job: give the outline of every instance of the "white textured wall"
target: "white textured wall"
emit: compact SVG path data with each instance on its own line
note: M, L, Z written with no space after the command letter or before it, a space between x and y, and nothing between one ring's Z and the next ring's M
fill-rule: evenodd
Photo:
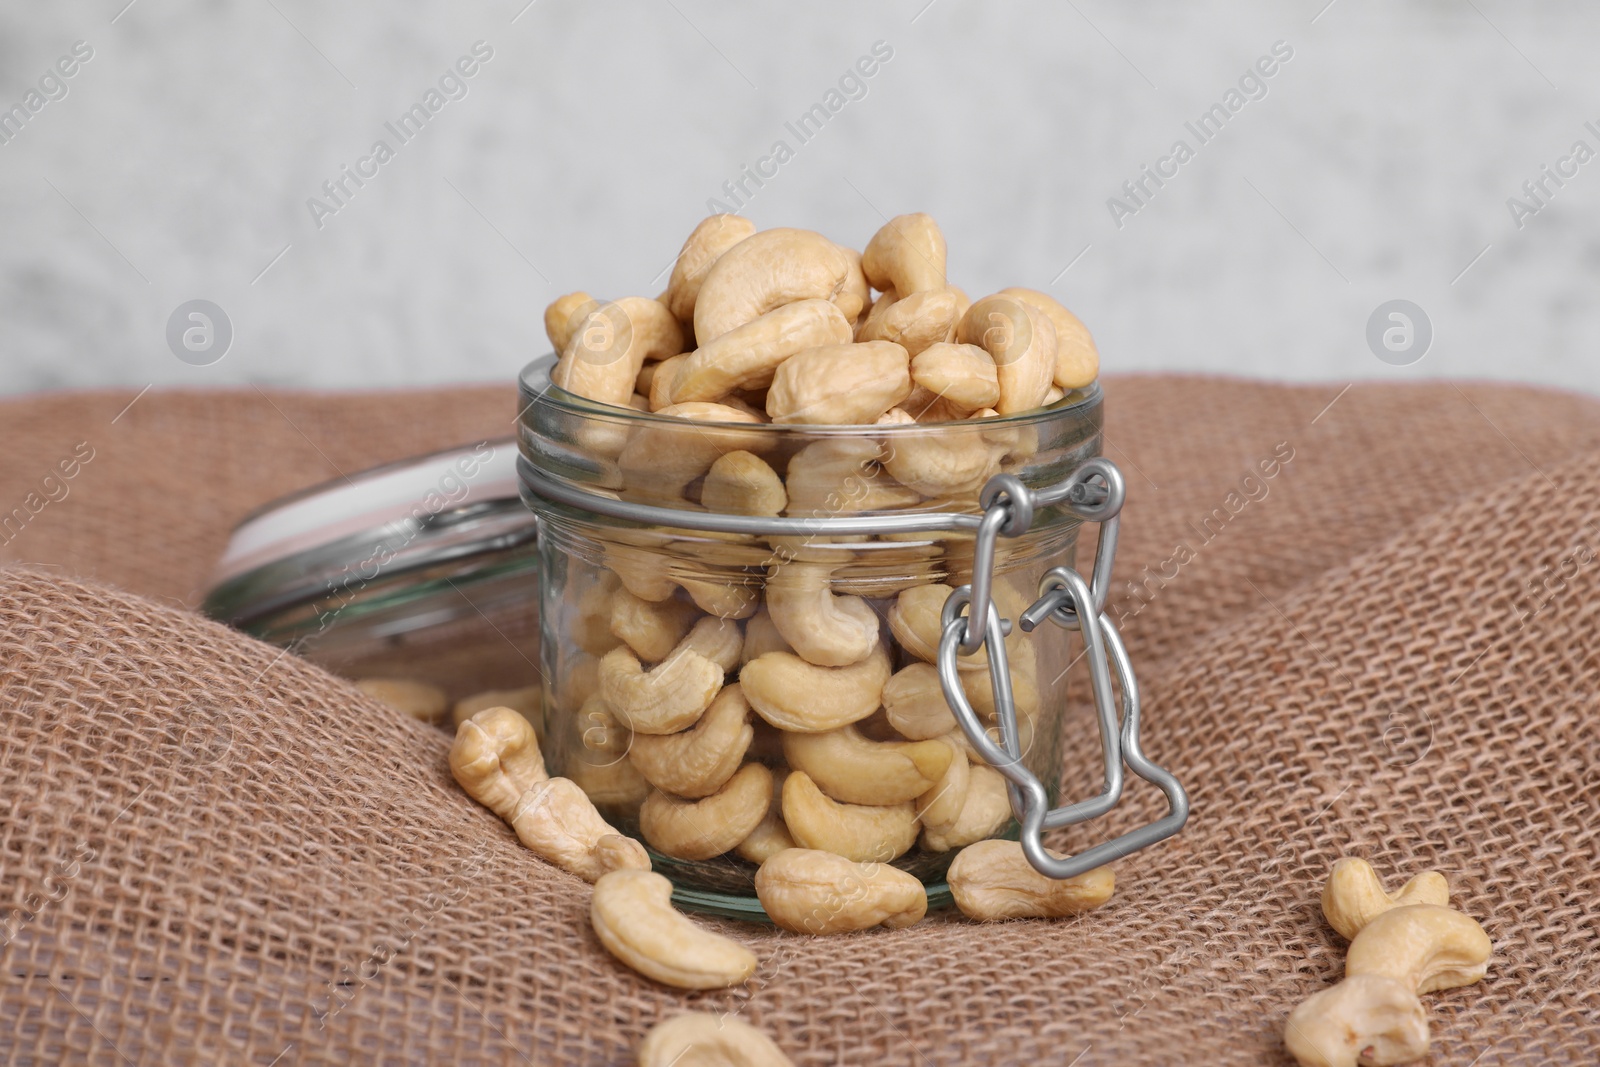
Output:
M1336 0L1282 2L1048 3L741 4L662 0L632 3L249 0L77 0L47 4L7 0L0 14L0 108L16 104L78 39L95 54L0 153L0 392L83 386L258 384L348 386L505 379L544 347L539 312L554 294L581 287L602 295L655 294L679 243L726 181L784 140L795 152L744 210L760 224L814 227L859 247L887 214L928 210L948 234L953 279L975 295L1011 283L1051 289L1090 323L1109 369L1213 371L1330 382L1415 375L1501 377L1600 391L1600 160L1588 163L1519 231L1505 200L1582 138L1598 151L1600 7L1576 2ZM1115 226L1106 201L1184 131L1279 40L1294 56L1140 211ZM1378 361L1363 338L1369 313L1397 296L1420 303L1437 333L1426 359L1402 369ZM164 339L169 313L191 297L216 301L234 324L233 348L211 367L181 363ZM446 104L417 139L402 146L384 129L480 39L494 50L461 99ZM881 39L894 55L808 144L785 129ZM305 201L383 137L396 156L319 230Z

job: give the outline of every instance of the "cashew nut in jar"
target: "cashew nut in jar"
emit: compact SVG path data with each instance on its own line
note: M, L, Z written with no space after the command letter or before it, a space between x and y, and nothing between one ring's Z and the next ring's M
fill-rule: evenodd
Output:
M671 906L672 885L665 877L648 871L621 870L608 873L595 884L590 910L591 923L603 947L617 959L639 973L669 986L697 990L726 988L747 981L759 963L753 952L731 939L702 928Z
M931 216L924 213L903 214L891 219L873 235L863 252L861 266L868 282L879 291L893 289L901 299L923 291L943 288L946 284L947 247L941 231Z
M935 666L927 663L912 663L894 674L884 686L881 700L888 721L901 736L913 740L925 740L944 736L958 727L944 692Z
M783 481L768 463L755 454L745 451L733 451L720 456L708 470L701 488L701 502L707 509L718 513L773 516L781 515L789 502Z
M545 781L548 777L536 735L531 725L521 714L508 707L495 707L477 713L460 725L449 753L449 761L453 775L469 795L504 819L509 819L519 800L528 789Z
M755 877L755 889L765 912L780 928L819 936L868 929L879 925L898 930L922 920L928 907L924 885L913 875L882 863L859 863L827 851L796 848L779 852L762 863Z
M705 797L721 789L739 768L754 736L749 720L749 709L738 683L723 688L696 725L689 730L669 735L634 735L628 755L645 780L664 792L687 798Z
M1114 873L1105 865L1068 879L1052 879L1033 869L1017 841L986 840L964 847L949 866L948 881L955 902L965 916L983 921L1022 918L1061 918L1099 907L1111 898L1115 885ZM1047 849L1046 853L1057 860L1065 857Z
M657 663L665 659L687 634L699 615L692 605L673 599L654 601L639 598L625 589L620 589L613 594L609 624L610 633L624 642L645 662Z
M796 846L782 818L781 801L782 786L789 772L781 768L773 772L773 792L769 808L762 821L735 849L736 854L747 861L759 865L776 853Z
M819 666L844 666L864 660L879 644L880 619L861 597L835 595L830 587L831 568L824 565L795 561L775 566L766 586L766 608L779 633L801 658Z
M849 321L832 301L812 298L781 306L706 343L685 357L676 370L670 384L672 402L718 401L738 390L768 389L780 364L797 353L814 347L850 342L853 332Z
M683 331L669 310L655 299L627 297L595 307L578 322L552 373L552 384L585 398L625 408L629 404L640 369L647 359L658 360L680 353L684 346Z
M916 432L894 435L886 440L882 464L885 470L900 483L931 499L969 498L977 494L991 477L1000 471L1004 449L990 443L978 427L948 426L938 433Z
M718 214L707 217L699 223L684 242L670 276L664 302L676 317L684 323L692 323L698 294L707 274L718 259L728 250L755 232L755 224L749 220L735 214Z
M953 415L964 418L979 410L991 408L999 400L1000 392L998 373L993 358L981 347L971 344L935 343L914 355L910 367L915 388L924 390L944 403Z
M823 732L862 720L879 708L883 688L890 675L890 657L881 643L861 662L842 667L817 666L791 653L769 652L752 660L741 670L740 681L746 698L761 717L779 729L802 732Z
M807 299L824 299L835 303L846 322L854 322L865 304L867 289L860 262L852 252L811 231L777 228L754 233L721 254L703 280L694 307L694 336L702 346L780 306Z
M1055 332L1057 351L1053 380L1055 386L1068 391L1085 387L1097 378L1099 362L1098 352L1089 331L1075 315L1052 297L1032 289L1012 287L1001 290L997 295L1016 299L1029 304L1046 315L1050 319Z
M993 357L1001 395L993 408L1003 415L1034 409L1042 404L1051 386L1055 369L1057 346L1053 327L1048 317L1028 304L1010 297L996 295L983 298L972 305L957 327L956 341L981 347Z
M900 344L913 358L931 346L950 341L954 336L956 325L965 309L955 289L946 287L918 292L899 299L890 299L886 306L881 300L868 315L855 339L859 341L888 341Z
M865 438L828 438L808 444L789 460L785 481L788 499L787 515L800 517L834 515L865 511L892 510L917 505L921 499L920 495L883 474L879 465L883 452L881 440Z
M545 309L544 324L555 353L564 352L572 336L585 316L599 306L599 302L587 293L580 291L560 296Z
M637 1050L637 1067L793 1067L792 1063L768 1037L744 1021L728 1013L716 1014L696 1012L676 1016L653 1026Z
M784 783L782 801L784 821L790 834L800 847L831 852L858 862L888 862L908 851L916 841L919 825L913 805L909 802L891 805L860 805L839 803L826 796L805 772L792 769Z
M600 665L600 695L625 726L637 733L652 734L671 734L693 725L710 705L723 683L725 672L718 664L689 649L678 650L646 673L637 657L627 647L618 647L602 658Z
M873 741L864 736L855 725L821 733L787 733L784 737L784 753L790 769L806 772L825 794L841 802L866 805L893 805L915 800L933 788L949 767L953 755L951 747L940 741Z
M1012 814L1005 778L997 771L985 764L972 763L969 768L969 781L961 811L949 827L924 827L920 844L925 851L942 852L964 847L994 835L1010 821Z
M805 350L788 358L777 368L767 395L767 414L776 424L839 425L870 423L905 399L911 391L908 354L902 346L884 340L825 345Z
M762 450L770 443L757 432L739 429L740 425L759 424L761 418L725 404L689 403L663 407L656 415L688 420L681 426L659 420L637 427L617 458L626 489L637 499L670 505L684 503L684 491L688 484L705 473L716 459L727 452Z
M971 762L964 744L958 739L959 729L929 744L942 744L950 750L951 756L945 770L930 788L916 798L915 810L926 834L948 835L956 831L965 807L971 780Z
M526 789L507 820L523 844L546 860L592 883L609 871L624 868L650 870L648 855L638 843L622 835L602 818L590 798L578 784L566 778L552 778Z
M716 792L697 800L676 798L656 790L647 797L639 813L640 830L647 842L663 854L682 860L704 860L729 852L750 835L765 817L772 794L772 772L761 763L746 763Z

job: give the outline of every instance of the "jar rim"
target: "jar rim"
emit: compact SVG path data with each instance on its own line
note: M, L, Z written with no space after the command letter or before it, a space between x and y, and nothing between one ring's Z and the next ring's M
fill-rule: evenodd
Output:
M1099 381L1068 393L1053 405L979 420L972 419L884 425L866 424L737 423L691 419L607 404L572 393L555 384L550 376L559 357L551 352L528 363L519 374L519 421L527 421L533 408L545 404L571 415L607 418L630 424L727 429L736 428L741 432L791 434L798 432L819 436L859 436L869 429L873 436L889 438L925 434L949 427L968 429L978 426L988 429L1023 427L1079 416L1096 407L1103 400Z

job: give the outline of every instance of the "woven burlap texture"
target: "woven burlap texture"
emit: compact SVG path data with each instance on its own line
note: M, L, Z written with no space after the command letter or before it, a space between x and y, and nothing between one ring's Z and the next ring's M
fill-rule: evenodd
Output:
M1205 379L1131 378L1109 383L1107 453L1126 470L1131 491L1118 577L1141 585L1112 595L1144 685L1146 750L1190 787L1195 813L1181 837L1120 862L1114 901L1077 920L978 926L941 914L907 930L817 940L721 923L762 957L758 978L738 991L686 995L642 980L604 954L586 924L588 886L537 861L449 779L444 734L396 717L314 666L201 619L190 610L231 523L270 496L409 453L509 433L513 397L500 388L357 396L151 393L119 416L128 396L67 395L0 404L0 509L19 504L80 441L95 449L62 496L1 539L0 610L0 1057L15 1063L350 1062L623 1063L651 1023L684 1007L736 1012L772 1035L797 1063L1286 1063L1279 1035L1289 1009L1339 976L1344 948L1316 907L1322 879L1337 856L1365 854L1391 882L1430 866L1450 876L1453 904L1482 920L1496 949L1485 983L1428 997L1436 1064L1594 1063L1600 1046L1600 402L1489 385L1284 387ZM1053 842L1074 849L1158 814L1159 796L1136 781L1114 817ZM1243 480L1276 453L1276 477ZM1068 781L1090 780L1070 754Z

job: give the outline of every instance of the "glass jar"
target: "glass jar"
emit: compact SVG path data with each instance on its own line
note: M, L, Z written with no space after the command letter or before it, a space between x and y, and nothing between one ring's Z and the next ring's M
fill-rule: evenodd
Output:
M1034 507L1020 536L997 537L979 495L995 474L1012 475L1015 494L1057 486L1101 452L1102 412L1099 386L1076 391L1049 408L1017 415L951 423L828 427L697 421L598 404L551 385L552 355L529 365L521 374L520 471L524 498L540 519L542 660L548 769L580 784L615 827L645 842L680 906L749 919L763 916L752 886L758 859L789 842L892 863L923 880L934 907L948 899L943 874L958 848L982 837L1017 836L1023 797L976 747L945 701L937 654L951 620L970 596L964 588L941 617L951 592L992 569L991 597L1000 617L1019 621L1055 568L1072 567L1084 509L1060 500ZM1078 637L1066 627L1012 628L1004 638L1018 759L1053 805L1059 784L1066 679ZM948 673L978 716L973 725L999 745L1009 716L988 668L989 648L950 647ZM1097 677L1102 729L1117 746L1118 716Z
M537 524L518 497L515 439L488 440L392 463L315 486L264 505L239 523L212 575L202 608L206 614L363 684L380 699L397 690L414 714L454 727L446 713L455 705L469 714L485 701L515 705L543 730L538 701L539 661Z

